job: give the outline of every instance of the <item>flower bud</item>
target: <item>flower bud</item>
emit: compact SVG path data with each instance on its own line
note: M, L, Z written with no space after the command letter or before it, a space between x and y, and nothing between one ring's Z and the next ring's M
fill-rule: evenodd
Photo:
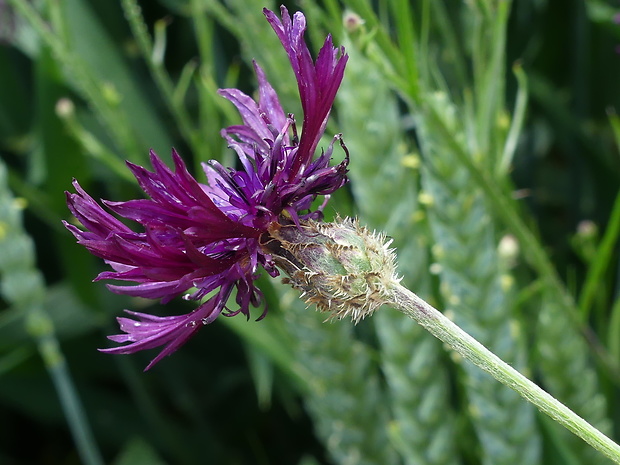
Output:
M316 305L319 310L331 312L332 317L343 318L350 315L356 323L373 312L383 304L388 302L387 293L391 286L400 281L396 276L395 253L389 246L392 241L386 239L385 235L371 232L352 219L338 219L333 223L327 223L303 220L296 224L281 217L281 222L272 224L265 235L261 239L261 244L265 251L270 254L277 266L288 274L289 278L285 278L285 282L300 290L307 303Z
M359 31L365 23L361 16L351 11L345 11L343 18L343 24L346 30L350 34Z

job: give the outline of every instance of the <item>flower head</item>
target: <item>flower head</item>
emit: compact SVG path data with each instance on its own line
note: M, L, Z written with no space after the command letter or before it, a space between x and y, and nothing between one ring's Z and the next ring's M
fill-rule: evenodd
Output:
M269 251L262 247L259 240L279 218L285 217L297 224L301 221L320 218L329 195L347 182L348 153L339 165L329 165L337 135L319 157L314 156L344 72L347 57L342 47L335 48L329 35L314 62L303 38L306 27L304 14L297 12L291 18L285 7L281 7L282 21L268 9L263 12L285 48L297 79L304 113L302 132L298 139L293 117L284 113L277 96L258 64L254 63L259 85L258 102L237 89L223 89L218 92L233 103L241 115L244 124L223 129L222 135L238 156L241 169L226 168L214 160L203 165L208 184L201 184L191 176L179 155L173 150L174 171L167 167L153 151L150 156L154 171L127 162L129 168L149 198L122 202L102 201L104 208L90 196L74 181L75 193L67 193L67 202L71 212L85 229L64 222L80 243L95 255L105 260L113 270L101 273L95 280L108 279L133 283L129 285L107 285L112 292L168 302L177 296L201 302L190 314L163 317L127 311L134 318L118 318L123 333L108 338L123 345L101 351L111 353L128 353L164 346L163 350L152 360L147 369L180 347L203 326L212 322L221 314L231 316L240 313L250 317L250 306L259 307L262 302L262 294L254 284L261 267L274 277L279 273ZM136 232L113 215L139 223L141 230ZM227 300L236 291L236 309L227 309ZM320 195L327 197L324 203L313 211L313 202Z
M361 226L355 220L339 218L331 223L326 223L303 219L299 225L284 221L270 225L268 233L261 236L261 242L266 250L271 250L274 263L288 275L284 280L300 291L308 304L314 304L321 311L330 312L332 317L339 318L351 317L355 323L370 315L382 305L389 303L389 291L401 281L396 272L396 256L394 250L390 248L391 240L383 234L372 232Z

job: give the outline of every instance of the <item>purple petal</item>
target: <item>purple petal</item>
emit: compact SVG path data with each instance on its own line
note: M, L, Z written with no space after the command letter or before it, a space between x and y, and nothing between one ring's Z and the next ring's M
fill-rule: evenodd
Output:
M194 311L188 314L176 316L160 317L143 313L125 311L137 319L117 318L121 331L126 333L107 337L112 341L120 343L130 343L123 346L99 350L104 353L129 354L158 347L164 346L163 350L151 361L145 369L147 371L166 356L171 354L188 341L202 327L213 322L222 311L231 289L223 288L219 293L200 306Z
M220 314L230 316L240 313L250 317L250 306L259 307L264 298L254 284L261 266L272 276L278 275L273 259L259 244L259 238L284 211L296 222L303 218L320 218L329 195L347 182L346 174L349 158L344 144L345 158L335 166L330 166L335 138L324 153L315 158L315 154L344 73L347 57L343 48L335 48L329 35L314 61L304 41L306 21L301 12L291 17L284 6L281 20L270 10L263 11L285 49L297 80L304 115L301 137L298 137L294 116L284 112L277 95L260 66L254 63L258 84L258 102L237 89L223 89L218 92L233 103L241 115L243 124L222 129L222 135L237 155L242 169L226 168L213 159L204 166L209 185L201 184L191 176L179 155L173 149L172 156L174 168L170 169L152 150L150 156L153 172L128 161L127 165L148 197L121 202L102 201L108 212L74 181L76 194L67 193L67 202L70 210L85 229L64 222L68 230L93 254L104 259L113 270L100 273L96 280L115 280L124 284L108 284L112 292L133 296L160 299L164 304L182 293L187 301L209 298L190 314L166 317L128 312L133 318L118 318L122 333L109 338L125 346L102 350L109 353L128 353L164 346L147 369L180 347L204 325L210 323ZM237 309L228 310L225 305L235 288ZM316 211L309 211L318 195L325 195L325 201ZM113 215L135 222L139 230L132 230Z
M294 15L292 21L286 8L281 6L282 21L271 10L263 9L264 14L281 41L287 53L298 82L298 86L304 112L303 131L300 141L298 155L291 170L295 176L301 167L307 165L314 153L325 128L326 123L338 89L341 83L348 58L343 47L337 49L333 47L331 36L327 37L320 51L315 65L303 38L306 27L305 17L299 11Z

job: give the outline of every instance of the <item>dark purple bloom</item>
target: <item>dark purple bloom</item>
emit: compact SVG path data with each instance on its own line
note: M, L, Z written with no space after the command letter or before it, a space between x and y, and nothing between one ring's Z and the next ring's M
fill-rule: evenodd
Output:
M279 274L268 251L262 248L259 239L282 215L298 224L300 219L319 218L329 195L347 182L348 153L337 166L329 166L336 136L322 154L315 158L314 154L325 127L336 93L342 79L347 58L343 48L335 48L329 35L314 63L303 38L306 27L304 14L298 12L291 18L286 8L281 7L282 21L270 10L263 11L287 52L297 79L304 113L302 133L298 140L293 117L285 114L273 89L259 66L254 63L259 85L259 102L236 89L224 89L219 92L238 108L244 124L223 129L222 134L239 158L241 169L226 168L216 161L203 164L209 185L198 183L190 174L178 154L173 150L174 172L151 151L152 172L128 162L128 166L149 198L122 202L102 201L106 211L74 181L75 193L67 193L68 207L86 230L64 222L66 226L90 252L106 261L113 270L101 273L95 280L108 279L131 282L133 285L107 285L115 293L161 300L163 304L182 294L184 299L202 301L194 311L185 315L162 317L127 311L133 318L118 318L123 334L110 336L111 340L127 345L102 350L109 353L128 353L164 346L147 369L180 347L203 326L212 322L221 314L231 316L240 313L250 317L250 306L261 306L262 294L253 284L261 267L274 277ZM137 233L107 211L139 223L143 229ZM227 300L235 290L237 309L227 309ZM320 195L326 196L325 202L312 212L312 203Z

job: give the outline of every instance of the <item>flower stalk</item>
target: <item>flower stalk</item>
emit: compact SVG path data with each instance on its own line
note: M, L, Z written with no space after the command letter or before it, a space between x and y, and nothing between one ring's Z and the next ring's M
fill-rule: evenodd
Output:
M412 292L402 286L397 282L393 282L386 293L390 305L414 320L464 358L488 373L501 383L509 387L550 417L615 462L620 464L620 446L600 431L494 354L455 324L439 311Z
M435 308L400 284L401 280L396 273L396 255L394 250L389 248L391 242L385 235L372 232L350 219L338 219L332 223L323 223L310 220L287 224L282 217L281 222L261 238L261 246L271 253L276 265L288 275L287 282L301 291L308 304L315 304L320 311L331 312L331 316L337 318L351 317L356 322L375 312L382 305L390 305L414 320L465 359L488 373L501 383L512 389L544 413L614 461L620 464L620 446L537 385L506 363Z

